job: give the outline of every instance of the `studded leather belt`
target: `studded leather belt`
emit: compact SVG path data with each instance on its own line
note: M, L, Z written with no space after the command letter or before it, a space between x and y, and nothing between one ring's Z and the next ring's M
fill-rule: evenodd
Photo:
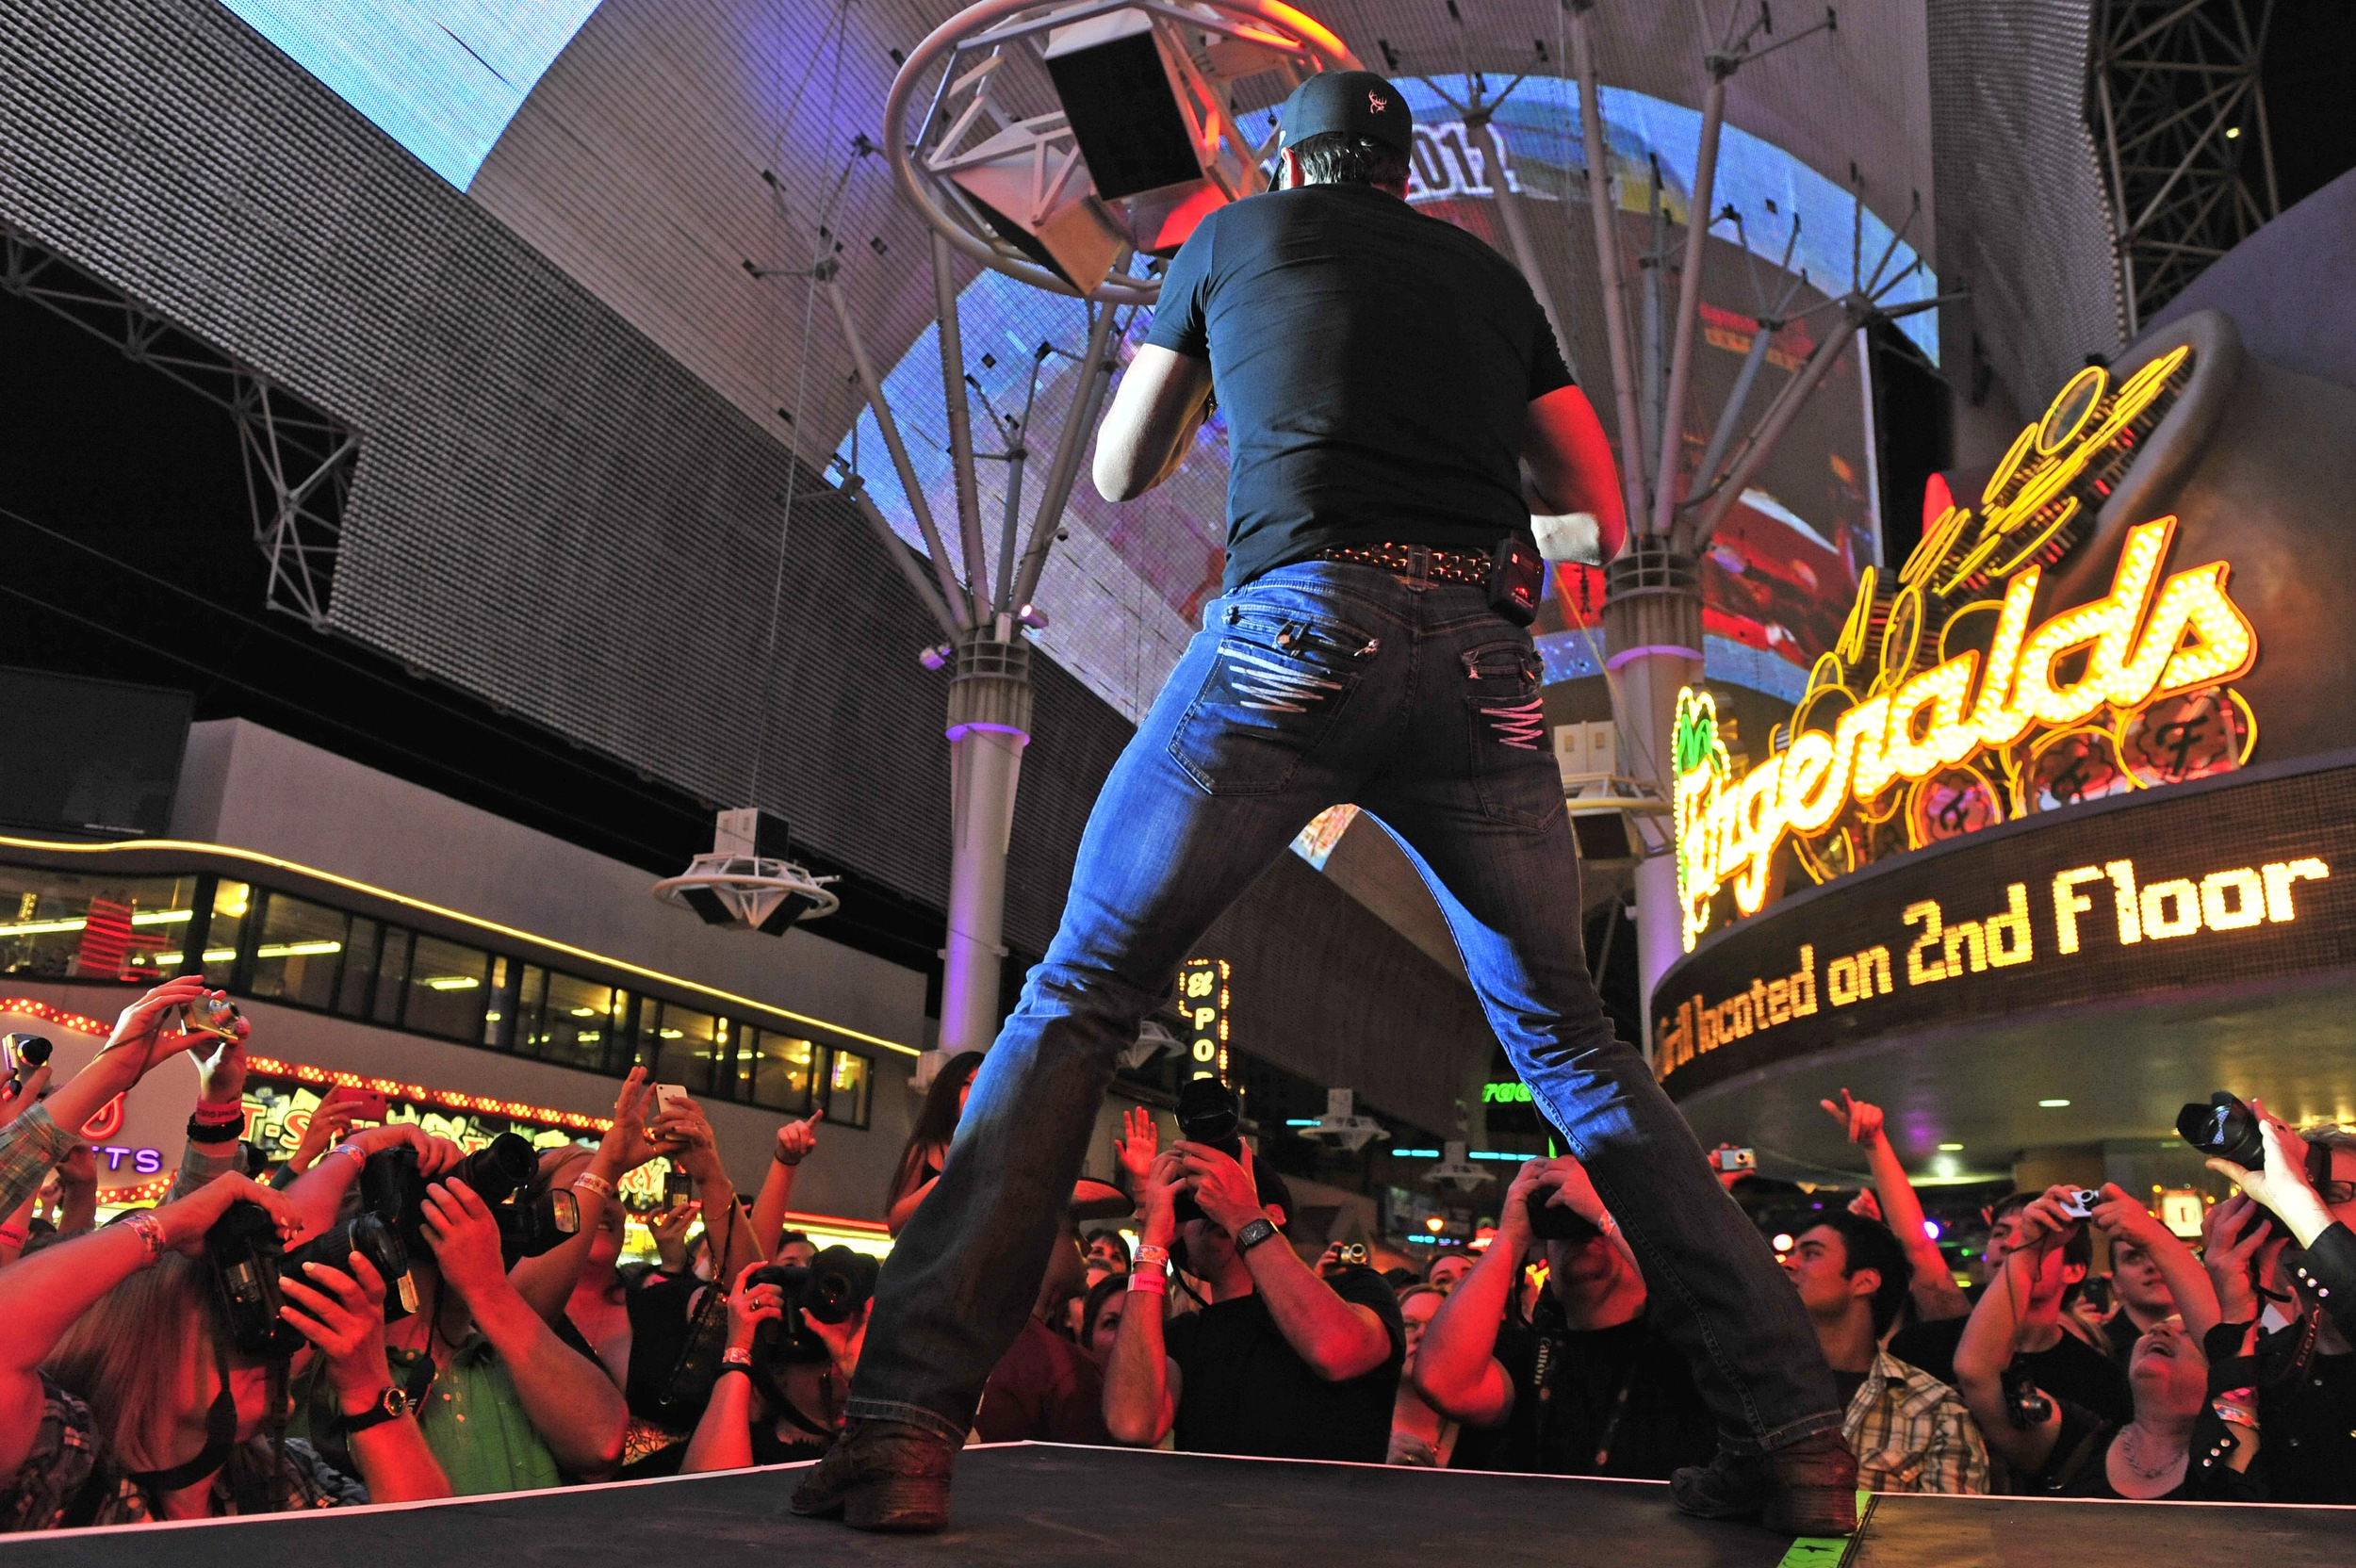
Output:
M1317 559L1368 565L1411 578L1447 583L1486 587L1493 567L1487 552L1384 542L1375 544L1336 547L1321 551Z

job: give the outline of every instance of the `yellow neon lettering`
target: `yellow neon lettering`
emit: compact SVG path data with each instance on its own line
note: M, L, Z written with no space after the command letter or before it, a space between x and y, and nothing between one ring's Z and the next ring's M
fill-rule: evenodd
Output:
M1936 958L1926 963L1923 956L1925 950L1939 946L1943 934L1939 906L1934 901L1923 901L1908 906L1901 914L1906 925L1924 924L1924 931L1908 949L1907 967L1909 986L1920 986L1948 979L1949 972L1944 963Z
M2102 879L2104 874L2100 867L2086 866L2058 873L2053 880L2053 894L2057 932L2057 951L2064 956L2074 954L2080 950L2078 916L2093 909L2092 898L2078 894L2075 890L2080 885Z
M1862 983L1860 996L1874 994L1890 995L1893 988L1890 951L1886 946L1877 945L1858 955L1857 961Z
M2124 662L2175 522L2169 518L2130 530L2111 592L2102 598L2061 613L2037 630L2024 646L2018 678L2017 705L2046 725L2063 727L2082 722L2111 697L2111 674ZM2063 689L2053 685L2053 666L2064 655L2082 646L2089 649L2082 677Z
M2121 859L2105 862L2104 870L2113 882L2119 940L2123 944L2135 944L2142 939L2138 896L2132 860Z
M2034 956L2034 939L2028 914L2026 884L2013 883L2008 886L2006 912L1989 917L1984 923L1988 963L1990 968L2007 967L2030 961Z
M2202 919L2210 928L2221 931L2255 926L2266 919L2264 885L2255 868L2245 867L2213 874L2203 878L2200 886ZM2230 891L2233 901L2229 907L2227 896Z
M1962 723L1965 702L1978 661L1976 653L1968 653L1909 678L1890 699L1884 751L1884 762L1895 776L1910 778L1922 777L1943 763L1957 761L1978 746L1977 736Z
M1837 815L1846 797L1845 782L1836 765L1837 756L1834 739L1819 731L1804 731L1794 736L1783 758L1778 793L1780 814L1788 825L1806 834L1821 830Z
M2296 918L2290 890L2293 881L2307 879L2323 880L2330 876L2329 867L2317 858L2303 858L2290 862L2267 864L2261 869L2266 895L2266 918L2272 923L2288 923Z
M1848 955L1832 959L1826 971L1826 988L1830 1004L1835 1006L1848 1005L1860 999L1857 960Z
M1958 956L1968 949L1970 972L1983 972L1988 968L1985 939L1980 923L1966 921L1945 928L1943 972L1948 976L1955 977L1966 972Z
M2201 904L2198 886L2187 877L2147 884L2140 890L2139 905L2143 935L2156 940L2194 935L2202 927Z
M1968 725L1982 743L1992 746L2007 746L2020 738L2031 719L2013 703L2012 691L2036 593L2040 580L2040 571L2033 566L2008 582L1989 652L1988 662Z

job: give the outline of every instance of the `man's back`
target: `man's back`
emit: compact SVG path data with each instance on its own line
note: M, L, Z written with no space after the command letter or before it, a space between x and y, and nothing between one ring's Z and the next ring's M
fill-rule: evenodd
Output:
M1571 381L1544 314L1521 275L1480 239L1369 186L1315 185L1252 198L1210 214L1170 267L1147 341L1212 363L1232 455L1227 587L1335 545L1394 541L1481 550L1529 524L1516 463L1529 403Z

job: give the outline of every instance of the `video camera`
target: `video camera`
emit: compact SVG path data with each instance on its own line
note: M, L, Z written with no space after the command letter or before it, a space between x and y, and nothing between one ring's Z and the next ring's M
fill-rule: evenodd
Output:
M1240 1104L1233 1091L1216 1077L1200 1077L1186 1082L1180 1089L1176 1119L1184 1139L1218 1150L1241 1163L1245 1153L1240 1135ZM1172 1208L1174 1219L1180 1224L1205 1217L1191 1193L1182 1190L1174 1195Z
M754 1271L745 1281L745 1288L765 1283L778 1288L785 1310L779 1319L762 1324L755 1335L755 1361L810 1364L826 1362L830 1353L824 1341L809 1326L811 1321L832 1325L847 1321L872 1298L880 1269L875 1259L839 1244L821 1250L809 1266L771 1265Z

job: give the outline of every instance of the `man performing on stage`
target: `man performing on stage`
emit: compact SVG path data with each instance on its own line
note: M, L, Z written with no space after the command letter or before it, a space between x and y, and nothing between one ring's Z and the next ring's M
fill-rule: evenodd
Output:
M946 1524L950 1472L986 1379L1028 1314L1115 1064L1203 933L1323 808L1355 802L1399 839L1439 901L1494 1031L1631 1244L1665 1331L1691 1359L1722 1436L1717 1462L1672 1483L1681 1509L1816 1535L1853 1530L1855 1469L1818 1336L1757 1231L1711 1177L1703 1152L1635 1051L1614 1038L1583 963L1578 863L1546 729L1529 625L1539 592L1530 516L1592 513L1607 558L1626 529L1609 448L1526 280L1480 238L1405 205L1412 113L1384 78L1356 71L1316 75L1284 106L1280 189L1212 211L1171 264L1148 334L1099 433L1094 481L1108 499L1133 498L1176 469L1217 395L1227 417L1232 463L1225 588L1104 787L1082 842L1060 929L975 1081L944 1169L884 1267L841 1441L794 1494L794 1510L875 1529L935 1530ZM1179 1144L1187 1176L1232 1180L1218 1151ZM1234 1238L1247 1257L1270 1233L1254 1221Z

